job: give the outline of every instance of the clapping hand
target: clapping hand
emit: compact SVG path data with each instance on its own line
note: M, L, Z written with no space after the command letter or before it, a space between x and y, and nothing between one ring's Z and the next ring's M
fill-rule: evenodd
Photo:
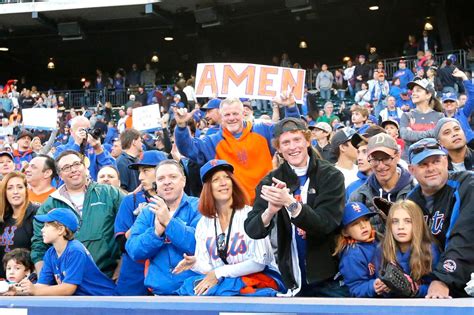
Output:
M184 271L186 271L192 268L196 262L196 257L194 256L189 256L185 254L183 254L184 259L181 260L178 264L173 270L172 273L174 274L178 274Z

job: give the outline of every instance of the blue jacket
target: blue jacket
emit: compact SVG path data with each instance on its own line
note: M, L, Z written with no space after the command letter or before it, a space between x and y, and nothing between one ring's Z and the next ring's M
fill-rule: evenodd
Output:
M454 118L458 120L465 134L468 143L474 139L474 132L470 126L469 119L471 115L474 108L474 86L471 81L467 80L463 81L467 96L467 101L463 108L456 111Z
M350 195L366 182L368 175L360 171L358 171L357 175L359 179L351 183L346 189L346 202L348 202Z
M131 234L126 244L126 249L130 257L134 260L150 260L148 272L145 278L145 286L152 289L154 294L163 295L177 294L174 292L181 286L185 279L196 274L192 271L188 271L175 275L170 273L183 258L183 254L193 255L195 250L195 229L201 216L197 209L198 203L198 198L188 196L184 194L178 208L174 214L167 227L163 236L156 236L155 231L154 222L155 216L148 207L144 208L136 220L131 230Z
M410 275L411 271L410 264L411 249L404 253L403 253L398 250L396 254L397 262L406 274ZM432 280L432 279L429 275L425 275L427 276L422 277L418 292L417 291L416 297L425 297L428 291L428 288ZM440 253L438 247L433 243L431 250L432 254L432 269L434 270L439 259Z
M102 153L98 155L95 153L93 148L89 144L85 150L85 154L88 159L90 163L88 168L91 178L95 181L97 181L97 175L99 170L103 167L107 165L112 165L116 167L116 163L114 158L110 154L105 148ZM80 152L80 146L73 142L74 143L69 143L58 147L53 158L57 158L60 154L62 152L67 150L71 150L75 151Z
M344 278L344 282L349 288L350 293L352 297L375 297L377 295L374 289L374 282L376 279L375 264L376 266L376 253L378 245L378 241L374 241L369 243L358 242L348 247L342 252L339 267L340 272Z
M407 88L407 84L412 81L413 81L414 75L412 71L408 69L399 69L393 74L393 78L398 77L400 80L400 87L403 88Z
M114 139L119 137L119 133L116 127L110 127L107 129L107 133L106 135L103 143L106 144L113 144Z
M126 251L122 253L122 263L119 277L117 281L116 294L124 296L128 295L132 296L137 295L147 295L147 290L144 284L145 277L144 272L145 266L143 262L137 262L131 259ZM133 225L140 211L146 207L148 202L146 198L143 190L135 194L128 194L122 201L115 220L114 229L114 233L116 238L120 235L124 235Z

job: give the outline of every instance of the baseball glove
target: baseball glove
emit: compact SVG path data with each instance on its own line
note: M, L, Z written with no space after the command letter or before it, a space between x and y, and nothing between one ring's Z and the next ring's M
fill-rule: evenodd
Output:
M380 279L390 289L392 294L396 297L408 298L409 297L414 297L418 291L418 287L411 277L405 273L399 265L392 263L389 264L388 263L382 272Z

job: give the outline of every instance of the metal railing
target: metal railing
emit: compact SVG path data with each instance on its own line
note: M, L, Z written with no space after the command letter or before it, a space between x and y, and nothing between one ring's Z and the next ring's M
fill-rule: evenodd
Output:
M387 78L391 79L393 75L398 69L398 64L400 59L405 59L407 62L407 68L411 69L415 67L418 60L415 54L412 56L401 56L397 57L378 60L384 63L384 69L386 73ZM467 65L467 51L460 49L457 50L454 50L438 52L433 55L435 59L437 65L440 66L446 59L449 54L455 55L457 59L457 63L465 69ZM320 70L316 71L313 69L306 69L306 83L309 89L314 88L317 74ZM328 70L332 72L337 69L344 69L345 65L341 64L339 65L335 65L328 67Z

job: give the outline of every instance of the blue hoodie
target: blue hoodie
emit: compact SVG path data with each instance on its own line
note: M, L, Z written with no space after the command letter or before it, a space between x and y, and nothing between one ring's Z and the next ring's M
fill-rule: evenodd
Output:
M368 175L360 171L358 171L357 176L359 179L351 183L346 189L346 202L350 201L349 200L350 195L367 181Z
M412 71L406 68L407 69L400 69L396 71L393 75L393 78L398 77L400 80L400 87L403 88L407 88L407 84L412 81L413 81L414 75Z
M126 249L132 260L149 260L150 264L145 279L145 286L152 289L153 293L159 295L167 295L176 294L176 290L182 285L185 279L197 274L191 271L186 271L176 275L171 272L183 258L183 254L193 255L195 251L195 229L201 216L197 209L198 205L198 198L188 196L184 194L178 207L172 218L167 226L163 235L158 237L155 233L155 229L154 224L155 216L148 206L144 208L132 226L130 236L126 244Z
M367 180L368 184L372 190L374 196L377 196L393 202L398 200L398 193L413 182L413 178L409 172L403 168L399 166L400 175L399 179L395 187L390 191L386 192L377 181L375 174L372 174Z

